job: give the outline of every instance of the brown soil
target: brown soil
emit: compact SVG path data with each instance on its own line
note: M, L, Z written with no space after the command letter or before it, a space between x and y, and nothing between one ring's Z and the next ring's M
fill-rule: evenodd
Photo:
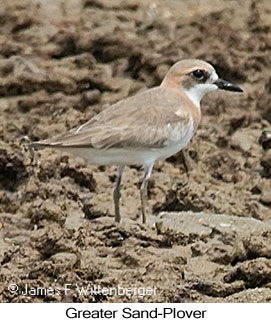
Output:
M271 38L271 19L270 0L246 0L234 1L222 0L188 1L166 0L84 0L80 1L2 0L0 11L0 233L0 302L85 302L153 301L160 302L262 302L271 300L271 183L271 160L270 137L265 135L271 128ZM222 77L243 87L244 94L232 94L221 91L206 96L202 103L203 120L192 141L184 151L155 166L149 187L149 216L147 225L143 226L140 220L139 187L142 176L140 168L127 168L124 176L122 192L122 224L115 225L113 215L112 190L117 168L88 166L80 159L48 149L37 153L34 162L21 139L25 134L32 140L43 139L71 128L87 120L110 104L148 87L158 85L170 66L176 61L187 57L200 58L211 62ZM161 211L188 212L187 217L199 212L237 216L263 224L265 229L260 232L247 229L244 235L235 233L242 230L243 222L236 222L236 231L221 231L207 223L198 231L189 230L177 231L170 227L170 214L167 228L153 225ZM76 284L109 287L157 287L156 294L143 297L136 296L78 295L75 290ZM51 288L62 291L51 295L26 296L8 291L9 283L16 283L21 291L25 286ZM63 290L65 282L72 284L72 291L66 295Z

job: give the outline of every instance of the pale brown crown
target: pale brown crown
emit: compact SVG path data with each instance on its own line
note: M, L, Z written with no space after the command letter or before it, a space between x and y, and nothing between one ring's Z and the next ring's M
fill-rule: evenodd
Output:
M173 65L169 70L164 79L161 85L162 86L178 88L183 87L181 88L188 89L194 85L201 83L205 83L210 76L214 70L213 66L206 62L201 60L195 59L187 59L178 62ZM204 78L198 79L193 76L193 72L197 70L202 70L204 73Z

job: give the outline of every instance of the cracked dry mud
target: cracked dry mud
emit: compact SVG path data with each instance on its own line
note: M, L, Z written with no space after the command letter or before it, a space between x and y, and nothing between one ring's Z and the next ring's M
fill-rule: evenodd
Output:
M2 0L0 11L0 110L0 302L113 302L128 301L143 302L269 302L271 298L271 155L269 132L271 128L271 41L270 37L271 13L269 0L251 0L229 1L224 0L188 1L112 0L50 1L32 0ZM183 152L155 165L149 188L149 213L147 226L141 225L138 190L142 176L140 168L135 167L127 168L123 182L121 207L123 222L119 225L114 224L112 190L116 175L116 168L88 166L80 159L48 149L37 153L34 162L20 139L26 135L32 140L43 139L71 128L89 119L110 104L146 88L158 85L170 66L176 61L189 57L200 58L211 62L222 77L240 85L245 90L241 96L220 91L206 96L202 103L203 120L192 141ZM158 293L144 297L132 296L80 295L74 291L50 295L27 296L8 292L7 285L15 282L22 291L25 285L63 290L65 283L82 286L125 287L156 287Z

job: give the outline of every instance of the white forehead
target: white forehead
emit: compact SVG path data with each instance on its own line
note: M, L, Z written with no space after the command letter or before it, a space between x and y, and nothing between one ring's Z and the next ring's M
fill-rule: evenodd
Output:
M209 83L213 83L218 80L219 77L218 76L214 68L213 68L211 73L207 81Z

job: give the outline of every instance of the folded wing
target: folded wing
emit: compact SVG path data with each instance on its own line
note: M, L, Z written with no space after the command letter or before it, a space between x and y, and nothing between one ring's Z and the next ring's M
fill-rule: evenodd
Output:
M180 99L175 95L167 93L165 89L158 87L121 101L111 106L84 124L56 137L49 139L33 143L33 146L40 147L87 147L99 149L104 149L128 147L133 148L141 147L150 148L161 148L166 146L171 141L176 141L184 135L187 130L187 126L190 120L190 116L187 109L180 103Z

